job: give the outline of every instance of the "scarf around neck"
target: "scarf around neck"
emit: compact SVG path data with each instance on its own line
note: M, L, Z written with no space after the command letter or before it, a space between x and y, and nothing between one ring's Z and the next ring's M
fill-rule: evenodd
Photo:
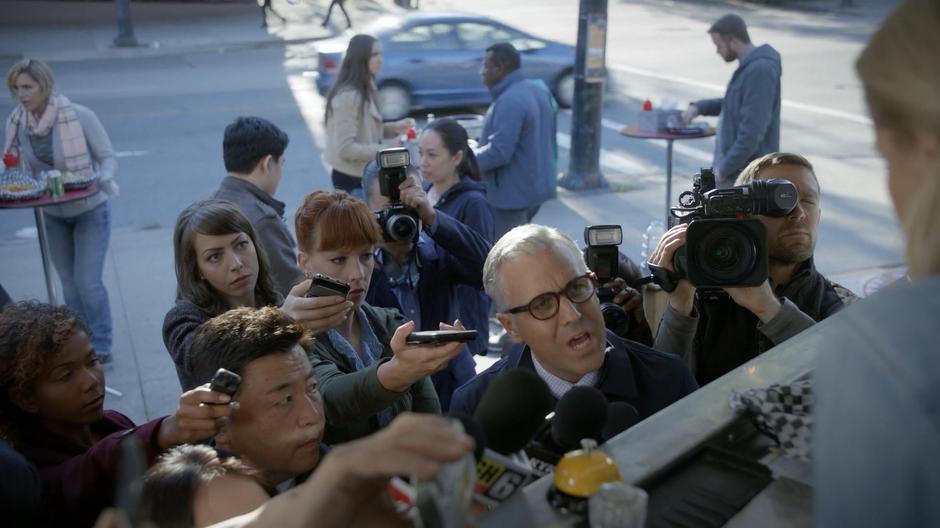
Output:
M21 164L26 165L18 145L18 133L20 128L25 128L28 134L43 138L55 130L64 160L66 170L83 175L92 170L92 164L86 139L77 113L71 102L63 95L53 94L49 99L45 110L38 120L21 104L15 108L6 124L6 139L3 153L12 152L18 155Z

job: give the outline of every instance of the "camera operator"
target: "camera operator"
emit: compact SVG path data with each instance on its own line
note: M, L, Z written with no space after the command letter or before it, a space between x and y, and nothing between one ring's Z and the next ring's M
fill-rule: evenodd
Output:
M453 321L457 316L457 283L482 290L482 268L491 245L481 234L431 205L426 194L413 175L409 175L399 187L401 204L416 213L423 226L414 237L390 241L387 233L376 250L371 289L366 297L367 302L375 306L399 309L405 316L418 324L418 330L439 330L439 323ZM453 391L475 375L475 363L466 347L445 369L431 376L443 410L447 412ZM389 197L380 192L379 167L374 160L367 165L363 175L363 188L367 205L374 211L381 210L390 203Z
M723 288L728 297L714 296L705 299L688 280L682 279L671 293L657 333L654 348L678 354L686 360L700 384L704 385L836 312L857 298L851 291L828 280L816 271L813 260L817 226L821 215L819 182L809 161L799 155L787 153L770 153L751 162L737 179L736 186L757 180L784 179L796 185L799 201L791 212L781 217L757 216L766 228L769 262L768 279L756 287ZM673 271L673 256L686 242L686 234L689 224L681 224L669 230L662 238L650 258L649 263Z

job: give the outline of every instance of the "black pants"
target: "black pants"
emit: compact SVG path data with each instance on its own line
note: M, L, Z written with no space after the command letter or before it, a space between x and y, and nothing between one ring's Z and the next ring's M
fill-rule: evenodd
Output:
M334 6L338 5L344 16L346 20L347 26L349 29L352 26L350 17L349 16L343 5L345 0L332 0L330 4L325 18L322 24L323 27L326 27L329 23L332 11Z
M352 195L361 200L364 200L362 185L362 178L349 175L333 169L331 172L331 178L334 189L344 191Z

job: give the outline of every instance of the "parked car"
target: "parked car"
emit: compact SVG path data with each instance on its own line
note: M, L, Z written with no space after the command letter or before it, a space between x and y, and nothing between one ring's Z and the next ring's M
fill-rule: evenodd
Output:
M384 117L389 120L402 118L415 110L424 109L485 106L491 102L491 95L478 75L486 47L498 42L510 42L522 55L522 70L527 78L543 80L551 89L560 105L566 108L572 104L574 89L573 69L576 49L572 46L536 37L492 19L471 14L415 12L402 16L384 16L359 32L375 36L383 46L383 68L376 80ZM316 86L321 95L325 95L333 83L352 32L318 43Z

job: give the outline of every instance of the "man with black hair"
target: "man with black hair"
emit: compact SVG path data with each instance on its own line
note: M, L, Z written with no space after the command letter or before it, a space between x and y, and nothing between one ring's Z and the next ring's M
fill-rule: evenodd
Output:
M236 204L250 221L257 232L266 254L275 288L285 298L293 286L305 279L296 262L296 244L283 219L285 204L273 197L281 179L285 159L284 155L289 139L285 132L267 120L257 117L240 117L226 127L223 142L223 157L228 176L223 179L218 189L211 197L227 200Z
M323 405L311 364L304 350L309 337L302 327L273 307L257 309L244 307L232 310L205 322L198 330L192 348L192 378L201 384L209 382L218 368L224 368L241 376L241 383L232 399L239 404L214 438L217 446L238 456L258 472L256 477L270 492L283 491L293 485L297 477L305 478L319 463L325 422Z
M496 241L513 227L530 222L544 202L556 196L554 164L556 121L552 105L552 95L542 87L527 81L523 75L518 51L510 43L498 43L487 48L480 73L482 80L492 94L493 102L486 114L479 147L475 152L480 170L487 188L487 197L493 208Z
M729 14L716 21L708 30L717 52L725 62L740 61L730 81L724 98L704 99L691 103L683 113L683 119L687 124L698 115L720 116L716 141L713 166L716 173L718 187L729 187L747 164L761 155L778 151L780 142L781 75L782 69L780 54L768 44L756 46L752 43L744 21L739 15Z

